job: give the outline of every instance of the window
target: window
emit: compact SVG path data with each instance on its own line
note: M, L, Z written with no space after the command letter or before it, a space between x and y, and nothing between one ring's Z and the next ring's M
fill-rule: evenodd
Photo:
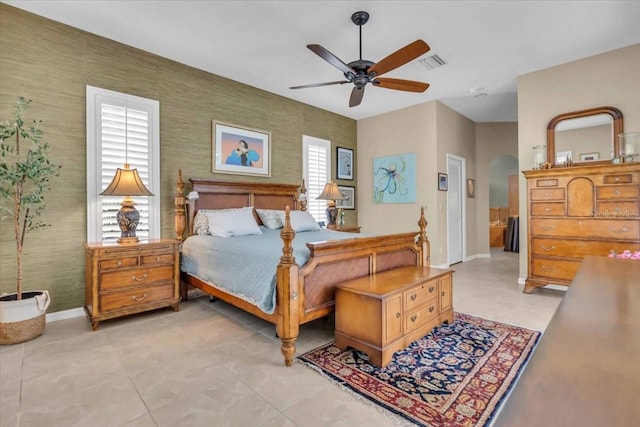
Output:
M160 221L159 150L159 102L130 95L87 86L87 189L88 217L87 242L115 242L120 236L116 215L123 197L112 197L99 195L109 184L113 178L117 168L122 168L126 162L136 168L145 185L156 196L148 197L133 197L140 215L140 220L136 233L140 239L156 238L160 237Z
M324 188L325 184L330 180L331 159L330 155L331 143L330 141L303 135L303 170L306 186L308 190L308 210L318 222L326 221L326 200L316 200Z

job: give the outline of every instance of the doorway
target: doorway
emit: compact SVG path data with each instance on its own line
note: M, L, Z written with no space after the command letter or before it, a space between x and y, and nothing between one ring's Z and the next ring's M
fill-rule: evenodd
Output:
M447 261L450 266L463 261L466 248L466 185L466 159L451 154L447 154L447 167L448 181L447 204Z

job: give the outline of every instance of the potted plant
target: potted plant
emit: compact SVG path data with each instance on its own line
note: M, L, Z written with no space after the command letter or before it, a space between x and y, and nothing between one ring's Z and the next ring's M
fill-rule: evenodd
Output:
M12 223L15 233L17 270L16 293L0 295L0 344L14 344L32 339L42 334L44 330L46 309L50 302L48 291L37 291L23 292L23 270L22 259L25 237L28 232L47 226L39 219L45 207L44 196L49 189L49 179L59 175L60 166L54 164L47 158L48 143L43 141L43 132L38 128L39 122L34 120L31 125L24 125L23 113L31 101L20 96L15 109L14 119L0 122L0 221Z

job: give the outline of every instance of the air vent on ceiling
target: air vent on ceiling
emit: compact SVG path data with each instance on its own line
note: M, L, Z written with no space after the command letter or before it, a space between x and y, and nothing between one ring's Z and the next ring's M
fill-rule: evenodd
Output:
M446 62L443 58L436 54L434 54L420 60L418 61L429 70L442 66L446 64Z

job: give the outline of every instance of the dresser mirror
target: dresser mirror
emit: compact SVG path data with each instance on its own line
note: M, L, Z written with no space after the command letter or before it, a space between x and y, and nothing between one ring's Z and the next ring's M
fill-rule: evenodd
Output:
M621 111L613 107L599 107L590 109L561 114L553 118L547 126L547 162L556 167L563 166L566 162L575 165L581 165L611 163L612 158L619 156L619 143L617 135L623 132L623 117Z

